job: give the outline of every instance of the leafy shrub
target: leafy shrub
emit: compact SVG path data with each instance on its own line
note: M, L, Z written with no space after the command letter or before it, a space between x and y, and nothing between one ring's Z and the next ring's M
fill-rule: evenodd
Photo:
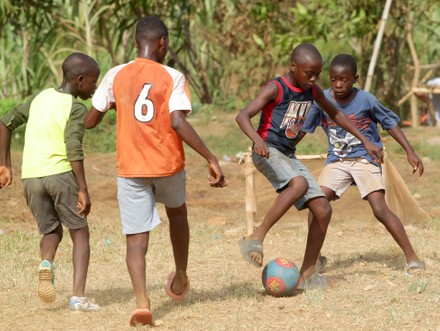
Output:
M8 112L15 106L19 104L22 101L19 101L11 99L4 99L0 100L0 117L1 117Z

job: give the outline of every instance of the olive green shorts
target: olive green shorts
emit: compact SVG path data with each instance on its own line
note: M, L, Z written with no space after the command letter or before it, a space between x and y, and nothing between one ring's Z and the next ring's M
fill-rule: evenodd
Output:
M23 179L24 189L24 195L27 203L31 211L37 222L38 228L41 234L47 234L55 230L61 224L70 229L78 229L87 226L87 220L81 216L77 214L78 188L73 172L67 172L50 176L39 178L33 178Z

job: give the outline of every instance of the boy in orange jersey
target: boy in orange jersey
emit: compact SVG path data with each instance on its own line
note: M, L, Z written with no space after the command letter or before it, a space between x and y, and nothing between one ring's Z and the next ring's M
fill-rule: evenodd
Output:
M185 199L185 185L184 152L182 140L207 160L209 168L209 184L213 187L225 187L226 183L217 159L204 144L194 129L186 120L186 115L191 112L189 93L184 75L172 68L161 64L166 56L168 48L168 30L164 23L156 16L146 16L137 23L135 41L138 52L137 58L132 62L114 67L106 75L97 90L92 100L92 107L84 119L85 127L94 128L109 109L116 106L117 114L117 140L116 145L118 177L118 198L123 232L126 236L127 244L126 260L136 299L137 308L131 314L130 325L145 324L152 324L152 315L150 309L150 302L146 290L146 267L145 256L147 252L150 231L160 223L156 208L156 202L164 203L170 226L170 234L176 270L169 274L165 292L175 301L183 300L189 289L190 284L187 274L189 239L189 229Z

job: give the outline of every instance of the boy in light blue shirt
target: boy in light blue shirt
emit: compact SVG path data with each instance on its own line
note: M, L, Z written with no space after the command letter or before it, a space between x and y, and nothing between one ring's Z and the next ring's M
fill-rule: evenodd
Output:
M326 164L320 175L318 183L329 201L338 200L351 184L357 185L362 198L368 201L377 220L383 224L403 251L407 260L406 271L425 269L425 265L419 258L415 252L406 233L401 221L389 208L385 200L385 190L380 165L371 158L364 146L359 140L336 124L318 105L315 104L307 115L301 134L301 138L307 133L313 133L318 126L322 127L328 138L328 155ZM424 170L423 163L414 151L398 124L400 120L396 114L381 104L374 95L354 87L358 78L356 62L352 56L345 54L340 54L333 59L330 65L330 76L331 88L324 92L327 99L341 110L368 139L378 146L383 146L377 126L378 123L399 143L406 152L408 161L412 167L414 173L418 170L421 177Z

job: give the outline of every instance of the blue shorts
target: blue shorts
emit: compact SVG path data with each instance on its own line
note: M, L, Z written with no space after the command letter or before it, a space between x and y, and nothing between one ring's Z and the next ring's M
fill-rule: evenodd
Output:
M308 169L294 156L296 155L286 156L277 149L269 146L270 157L267 159L252 152L252 159L255 166L269 181L277 192L281 192L292 179L298 176L304 177L308 183L309 188L305 195L296 201L294 205L299 210L305 209L308 201L314 198L321 197L326 197L320 188L315 179Z

